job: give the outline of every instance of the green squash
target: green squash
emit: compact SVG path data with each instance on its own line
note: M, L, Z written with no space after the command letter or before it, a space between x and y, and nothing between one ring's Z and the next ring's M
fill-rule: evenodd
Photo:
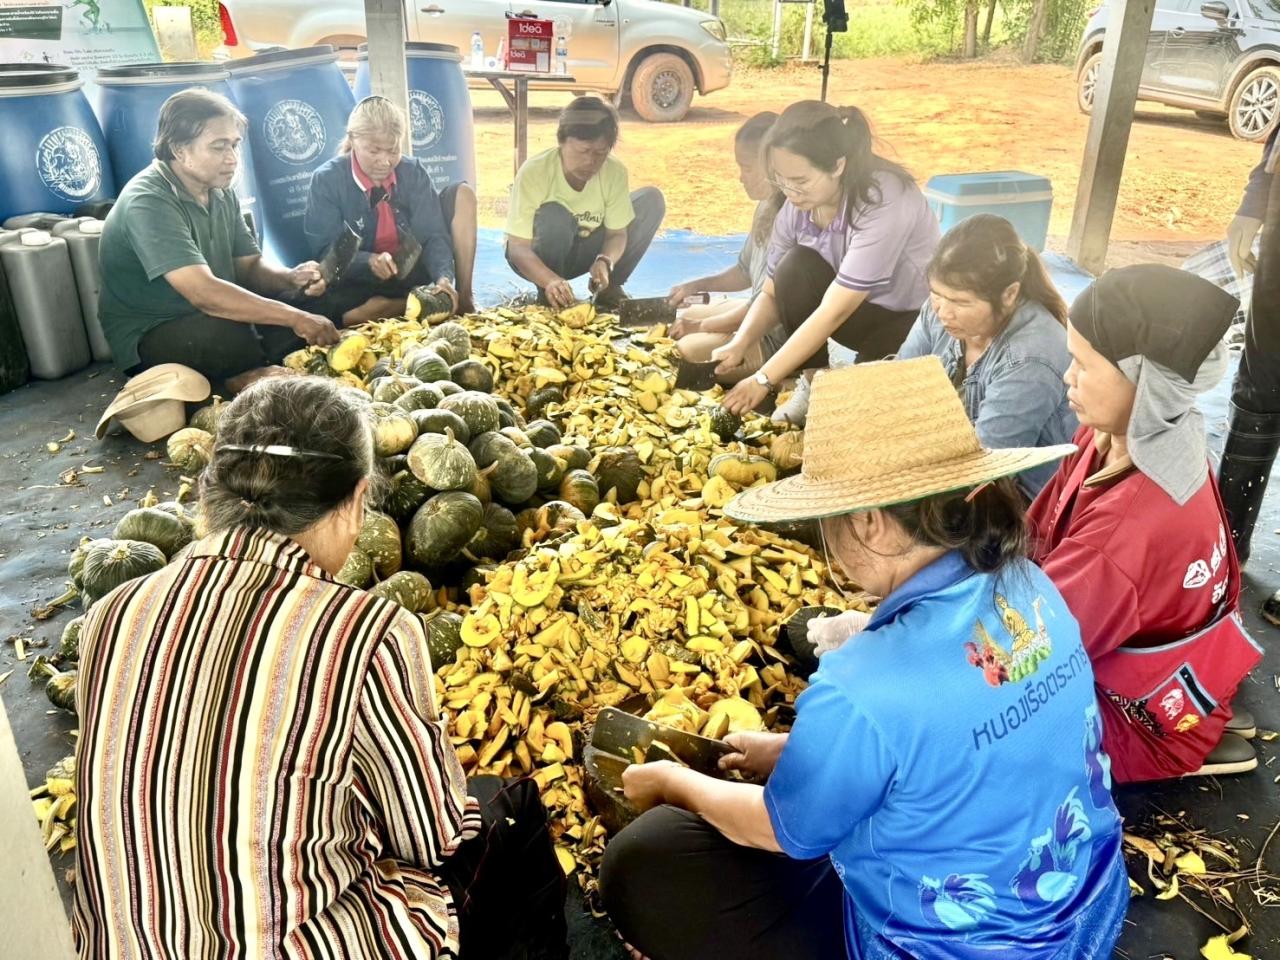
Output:
M427 643L429 656L432 666L436 670L454 661L457 652L463 645L461 634L463 619L459 614L441 610L435 613L426 620Z
M387 356L378 357L373 366L368 372L365 379L371 384L375 381L392 375L394 372L391 358Z
M376 596L394 601L413 613L420 613L432 608L434 604L434 595L431 583L425 576L415 571L400 570L371 588L368 592Z
M375 573L373 558L367 553L358 547L353 547L344 564L334 578L339 583L359 589L363 589L373 582Z
M553 423L544 419L538 419L529 422L524 431L533 445L538 447L545 448L560 444L562 439L560 431Z
M710 428L720 441L726 443L732 441L742 426L742 419L739 415L732 413L721 406L715 406L710 415Z
M429 347L425 347L415 352L404 361L408 373L426 383L450 379L449 363L435 350Z
M621 505L636 500L638 487L644 476L644 468L635 450L628 446L608 448L599 452L593 463L592 472L597 480L602 499L607 499L611 490L616 492L616 502Z
M407 555L418 568L432 569L453 562L475 534L483 521L484 511L480 501L469 493L458 491L450 491L437 494L426 502L414 515L407 533Z
M441 491L470 489L475 479L477 465L466 446L454 439L451 431L444 434L427 434L418 438L410 449L408 456L409 469L420 481L434 489Z
M505 426L499 429L499 433L505 436L509 439L519 448L526 451L531 450L534 445L528 436L522 429L512 426Z
M418 430L419 435L430 434L444 434L448 431L452 431L454 438L460 442L466 444L470 442L471 435L466 424L458 414L449 410L439 409L416 410L410 414Z
M419 507L437 491L425 484L406 468L393 475L389 483L389 488L380 505L382 510L401 525L407 524Z
M526 421L505 397L495 397L499 412L499 427L515 427L520 429L524 428Z
M472 561L491 560L502 560L519 545L520 532L514 514L505 507L494 503L485 504L483 518L481 526L463 550L463 556Z
M448 341L442 339L428 341L427 346L436 353L451 367L455 364L467 358L469 351L461 351Z
M70 557L67 572L74 585L77 589L83 590L83 572L85 560L89 550L96 544L113 542L108 538L97 539L84 537L80 541Z
M465 392L463 387L451 380L447 381L438 381L435 385L445 397L459 394Z
M113 532L113 539L140 541L154 545L168 558L172 558L181 548L192 540L192 532L190 526L171 513L155 508L143 508L130 510L117 524Z
M83 564L82 577L83 591L90 603L95 602L122 584L134 579L156 572L166 565L165 554L153 544L135 540L120 540L108 539L94 541L86 553Z
M418 430L410 414L404 410L389 403L376 402L371 405L372 423L371 427L375 454L380 457L396 456L408 450L417 438Z
M64 628L60 637L60 643L57 658L60 662L75 662L79 660L80 641L84 619L83 614L69 622Z
M419 321L422 325L437 324L448 319L454 312L453 299L447 292L433 285L423 285L412 288L406 299L405 318Z
M497 459L498 469L489 476L490 485L495 498L508 505L521 505L535 493L538 483L538 472L532 460L522 451L517 448Z
M78 670L73 669L65 672L53 671L53 676L47 681L45 689L46 696L54 706L76 713L76 701L78 678Z
M493 397L482 392L465 391L443 398L436 406L457 413L467 425L471 437L475 437L486 432L499 430L500 424L499 405Z
M377 458L377 466L383 477L389 479L402 470L407 470L407 456L403 454L399 454L394 456Z
M443 399L443 394L434 384L424 383L410 389L394 402L395 406L406 412L421 409L428 409L438 407Z
M590 451L581 446L559 443L546 448L550 454L565 462L567 470L580 470L589 468L592 458Z
M432 329L427 343L434 343L441 340L447 341L463 358L470 354L472 347L471 338L467 328L457 321L448 321Z
M473 436L468 447L478 468L483 469L492 465L501 457L519 451L514 442L508 437L496 431L491 431Z
M189 427L199 429L216 436L220 420L227 406L220 396L214 395L211 403L196 410L192 415L188 423Z
M387 514L374 511L366 511L363 524L355 544L356 548L368 554L374 565L375 572L379 578L386 578L398 571L402 564L402 548L400 531L394 519Z
M492 502L492 488L489 478L497 468L496 463L477 471L476 478L468 492L472 493L483 505Z
M168 439L166 446L169 461L186 473L195 474L203 470L212 458L214 440L213 435L201 429L191 428L183 428L172 434Z
M536 446L525 452L533 463L537 472L537 487L538 491L558 490L559 485L566 472L564 461L557 459L548 452Z
M374 401L382 403L393 403L414 387L420 386L421 382L417 378L397 375L380 377L369 384L369 392Z
M552 404L563 404L565 399L563 392L560 387L552 385L531 392L525 402L525 410L528 417L535 420L545 417L547 407Z
M586 516L590 516L600 501L599 487L594 476L588 470L576 469L568 471L562 479L559 488L560 499L574 506Z
M474 391L489 394L494 390L494 376L490 369L481 361L469 359L465 359L451 366L450 374L452 381L458 384L468 391Z

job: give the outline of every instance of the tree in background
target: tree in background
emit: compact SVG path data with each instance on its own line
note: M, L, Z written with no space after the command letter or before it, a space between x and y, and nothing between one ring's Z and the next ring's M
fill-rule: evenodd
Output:
M1030 63L1038 60L1057 62L1069 58L1074 52L1090 7L1097 0L988 0L985 26L979 44L978 23L982 0L899 0L909 8L913 25L918 32L936 36L940 32L949 33L952 39L950 48L966 57L976 57L981 48L988 48L997 6L1001 7L1011 41L1019 45L1023 59Z

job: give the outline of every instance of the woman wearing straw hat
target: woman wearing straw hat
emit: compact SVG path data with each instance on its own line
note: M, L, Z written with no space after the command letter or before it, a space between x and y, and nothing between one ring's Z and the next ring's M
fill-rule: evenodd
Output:
M995 448L1069 443L1078 423L1068 404L1063 377L1070 362L1065 335L1067 307L1036 252L1023 242L1010 222L996 215L980 214L964 220L944 235L928 268L930 295L898 354L900 360L932 354L940 357L963 401L983 445ZM1053 463L1021 473L1017 482L1030 501L1054 474Z
M817 519L834 570L884 598L864 630L822 658L788 734L730 734L734 750L721 764L764 784L721 781L666 762L630 766L623 776L627 797L647 812L609 843L600 877L603 901L624 939L653 960L716 955L759 958L1069 958L1110 956L1129 897L1089 663L1074 620L1051 581L1025 559L1026 527L1012 475L1069 453L1070 446L984 450L939 360L931 357L833 370L815 377L802 474L740 494L725 512L747 522Z
M1075 438L1079 452L1066 460L1030 509L1035 559L1058 587L1076 617L1097 678L1105 744L1119 782L1181 776L1245 772L1258 765L1246 738L1253 735L1253 720L1229 706L1238 684L1262 656L1238 620L1240 573L1223 506L1210 474L1202 416L1195 408L1195 399L1218 383L1227 368L1227 351L1221 340L1238 306L1235 299L1204 279L1174 268L1143 264L1111 271L1086 289L1072 305L1067 337L1073 362L1067 373L1068 397L1082 425Z

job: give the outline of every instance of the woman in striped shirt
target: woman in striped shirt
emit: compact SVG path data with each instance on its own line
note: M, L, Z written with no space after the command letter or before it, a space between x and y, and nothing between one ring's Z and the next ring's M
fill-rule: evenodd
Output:
M398 605L334 582L361 527L374 458L363 410L329 382L312 378L271 378L244 391L224 414L212 462L202 479L202 507L211 533L160 572L128 582L95 604L86 619L81 660L78 847L75 923L81 958L435 958L504 956L517 945L523 958L565 958L564 885L534 785L481 777L467 784L435 702L423 623Z

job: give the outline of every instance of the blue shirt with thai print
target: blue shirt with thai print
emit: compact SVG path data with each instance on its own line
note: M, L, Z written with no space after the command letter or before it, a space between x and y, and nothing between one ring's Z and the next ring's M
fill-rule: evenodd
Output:
M859 960L909 956L925 960L1110 957L1130 896L1121 854L1121 824L1110 795L1110 763L1103 750L1092 674L1075 621L1051 581L1030 562L1018 562L997 575L976 573L958 553L949 553L919 572L882 602L865 630L821 658L819 670L798 700L796 723L765 790L765 802L779 844L793 858L830 857L846 888L846 925L850 956Z

